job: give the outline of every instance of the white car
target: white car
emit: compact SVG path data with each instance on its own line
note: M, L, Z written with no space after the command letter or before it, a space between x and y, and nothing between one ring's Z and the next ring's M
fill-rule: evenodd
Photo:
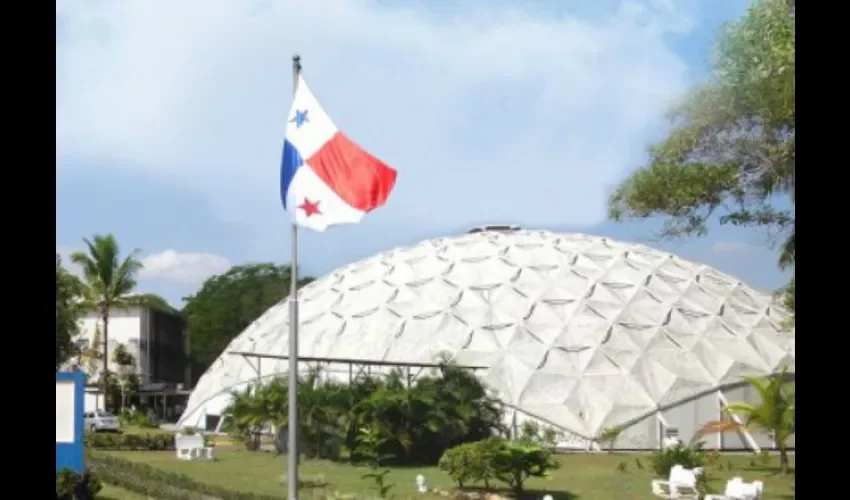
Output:
M112 432L116 432L120 430L120 423L118 418L109 412L102 410L97 410L93 412L86 412L84 415L84 425L86 430L93 432L107 431Z

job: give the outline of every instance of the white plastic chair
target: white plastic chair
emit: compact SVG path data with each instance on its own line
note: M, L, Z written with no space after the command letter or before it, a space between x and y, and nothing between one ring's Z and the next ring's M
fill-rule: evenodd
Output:
M195 434L189 435L175 434L175 447L177 458L183 460L204 459L213 460L213 448L204 446L203 436Z
M748 483L743 481L741 477L734 477L728 481L723 495L707 495L704 500L760 500L763 493L763 483L760 481L755 481Z
M656 497L665 499L686 500L699 500L699 494L696 488L697 477L702 474L702 468L686 469L680 465L674 465L671 469L668 480L654 480L651 482L652 492Z

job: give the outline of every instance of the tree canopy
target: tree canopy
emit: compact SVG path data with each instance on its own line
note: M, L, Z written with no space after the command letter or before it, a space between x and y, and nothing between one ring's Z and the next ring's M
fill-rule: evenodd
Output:
M757 0L741 20L724 26L720 33L710 81L696 87L670 112L672 128L662 141L650 148L650 162L629 176L609 198L609 215L612 219L664 217L663 236L704 235L715 215L720 223L768 229L781 237L780 266L793 268L795 261L795 9L793 0ZM793 308L793 294L787 304Z
M56 254L56 365L57 369L77 352L73 343L73 339L78 333L79 329L78 320L82 312L80 304L83 290L83 286L79 279L62 267L60 255Z
M359 375L349 385L323 376L320 369L314 369L298 380L299 439L301 452L310 457L340 459L343 444L351 461L375 459L402 464L435 464L446 449L461 443L478 441L501 431L501 404L487 394L486 388L476 376L467 370L443 361L438 371L430 375L420 375L411 384L399 368L384 376ZM265 384L232 393L233 400L223 413L228 430L251 449L259 448L259 431L267 426L275 430L278 449L285 452L288 420L288 381L284 378L276 378ZM358 439L364 430L373 431L377 439L376 450L371 450Z
M186 303L182 311L186 321L194 366L193 372L199 377L221 353L230 341L268 309L285 298L288 294L290 286L290 265L279 266L269 263L235 266L225 273L207 279L197 293L186 298ZM299 288L311 282L314 278L306 277L299 280Z

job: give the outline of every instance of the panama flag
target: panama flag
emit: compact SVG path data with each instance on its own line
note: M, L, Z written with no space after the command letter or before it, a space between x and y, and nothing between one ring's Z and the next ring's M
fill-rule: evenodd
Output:
M287 124L281 170L281 195L284 207L296 225L322 232L333 225L359 222L365 214L385 203L395 183L397 172L362 149L338 130L299 75L297 88Z

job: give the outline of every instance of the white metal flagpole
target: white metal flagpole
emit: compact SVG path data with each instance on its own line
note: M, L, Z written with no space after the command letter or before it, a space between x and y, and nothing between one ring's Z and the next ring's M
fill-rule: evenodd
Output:
M289 366L288 389L288 443L287 447L288 467L288 475L287 479L289 500L298 500L298 431L297 394L298 372L298 299L297 295L298 267L298 233L296 224L292 221L291 228L291 277L289 297L289 351L288 356ZM293 57L293 97L296 93L301 69L300 56L296 54Z

